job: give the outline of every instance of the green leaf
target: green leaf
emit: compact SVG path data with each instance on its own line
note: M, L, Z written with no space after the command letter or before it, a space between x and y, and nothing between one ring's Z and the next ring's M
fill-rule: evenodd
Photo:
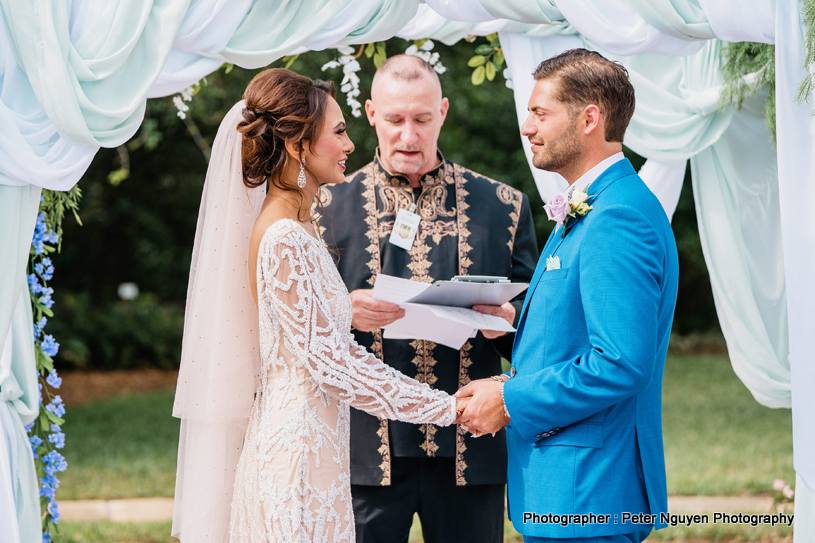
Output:
M485 78L485 66L478 66L473 72L471 79L472 83L477 86L482 84Z
M45 410L40 413L45 413L46 417L50 423L55 424L61 425L65 423L64 419L63 419L59 417L55 414L50 411Z
M486 57L482 55L476 55L469 59L468 64L469 67L475 68L482 65L486 62Z
M496 69L500 69L504 63L505 62L505 58L503 53L502 50L497 50L495 56L493 57L493 61L496 65Z
M490 46L494 48L499 48L500 46L500 40L497 38L494 39L490 41Z
M476 47L475 52L476 54L481 55L486 55L494 51L494 49L492 46L485 44L481 44Z
M230 63L225 63L224 65L225 69L224 72L225 74L229 74L233 69L234 68L234 64Z
M498 39L498 35L497 33L493 33L486 36L485 37L487 40L491 42Z
M287 69L289 69L295 61L299 58L299 54L297 55L292 55L287 57L283 57L288 60L287 61L285 67Z
M42 428L50 428L50 425L48 415L54 415L51 412L41 408L39 415L39 420Z
M42 312L50 318L52 318L54 315L53 311L51 309L44 307L42 308Z
M369 43L365 48L364 52L367 58L372 58L375 52L375 44L373 43Z
M493 81L495 77L496 73L496 71L495 67L493 63L487 63L485 66L485 73L486 77L489 81Z

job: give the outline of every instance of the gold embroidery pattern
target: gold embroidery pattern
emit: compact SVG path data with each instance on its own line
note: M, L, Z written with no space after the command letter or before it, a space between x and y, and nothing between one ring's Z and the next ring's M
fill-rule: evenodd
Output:
M373 163L366 166L364 171L362 181L364 187L363 196L365 200L364 208L366 212L366 236L370 242L366 250L372 255L367 264L373 276L367 281L372 285L380 271L381 261L376 212L377 212L374 176L375 168ZM377 433L381 441L378 451L382 457L382 461L379 467L382 471L382 479L380 484L388 487L391 483L391 462L388 423L387 419L380 419L380 427ZM381 328L373 331L373 343L371 348L376 357L383 360L382 337Z
M456 208L448 211L445 207L448 194L447 186L441 185L436 185L431 187L426 187L421 194L417 203L417 207L422 219L429 221L433 221L440 217L453 217L456 213Z
M522 204L522 197L520 192L504 184L497 185L497 196L502 203L513 206L513 210L510 215L512 222L509 228L511 236L507 244L510 250L513 250Z
M376 197L373 179L373 174L375 170L373 163L365 167L362 182L364 187L363 196L365 200L364 208L366 212L366 221L367 227L366 232L369 242L367 249L371 257L367 264L372 274L368 281L372 287L380 270L381 263L380 258L380 254L379 238L377 230L376 203Z
M456 486L463 486L468 484L464 475L467 465L464 459L464 452L467 450L465 442L466 431L459 425L456 434ZM460 361L459 382L460 387L465 385L471 381L467 368L473 364L469 354L472 346L468 340L461 349Z
M472 249L468 242L470 232L466 226L469 221L466 212L469 207L465 200L468 193L464 187L465 183L461 166L455 165L454 170L455 185L456 191L458 236L459 256L459 275L466 275L468 269L472 262L469 258L469 253Z
M377 218L380 219L387 216L396 215L399 209L404 208L409 208L413 201L413 195L411 190L400 187L395 187L388 185L381 185L379 188L379 194L383 204L383 209L377 211Z
M459 265L459 275L467 275L469 267L472 263L468 255L472 248L467 241L470 233L467 227L469 219L465 213L469 206L465 200L468 193L464 187L465 181L462 170L457 164L454 170L454 178L458 213L457 213ZM459 425L456 434L456 485L461 486L466 485L466 479L464 475L467 465L464 459L464 453L467 449L465 442L465 433ZM468 368L472 363L469 353L472 346L468 340L460 351L459 388L470 382Z

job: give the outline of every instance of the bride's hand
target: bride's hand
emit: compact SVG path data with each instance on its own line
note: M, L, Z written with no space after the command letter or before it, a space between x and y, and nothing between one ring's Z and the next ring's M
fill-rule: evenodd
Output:
M405 316L405 311L395 304L379 301L372 298L372 289L359 289L350 293L350 297L352 304L352 327L360 331L369 332L392 323Z

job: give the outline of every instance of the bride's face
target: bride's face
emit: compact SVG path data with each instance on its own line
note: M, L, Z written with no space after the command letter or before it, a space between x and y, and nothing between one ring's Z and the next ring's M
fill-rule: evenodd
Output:
M334 98L328 97L325 114L319 136L310 147L306 145L306 152L304 153L306 169L316 178L318 185L342 183L345 178L345 161L347 157L355 148L346 131L346 124L340 107Z

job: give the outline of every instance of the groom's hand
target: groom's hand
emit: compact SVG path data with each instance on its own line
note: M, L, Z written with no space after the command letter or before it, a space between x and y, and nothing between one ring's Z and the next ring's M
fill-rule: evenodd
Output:
M458 417L457 422L467 427L473 434L477 435L489 433L493 435L509 423L510 419L506 416L502 394L503 382L499 382L492 379L482 379L471 382L457 391L454 396L461 399L471 397L462 414Z
M358 289L349 294L352 304L352 327L363 332L369 332L387 325L405 316L405 311L395 304L379 301L372 298L372 289Z
M480 305L473 306L472 309L481 313L497 316L506 320L511 325L513 324L516 313L515 307L511 303L507 302L500 306ZM494 339L506 334L508 332L488 330L480 330L486 339Z

